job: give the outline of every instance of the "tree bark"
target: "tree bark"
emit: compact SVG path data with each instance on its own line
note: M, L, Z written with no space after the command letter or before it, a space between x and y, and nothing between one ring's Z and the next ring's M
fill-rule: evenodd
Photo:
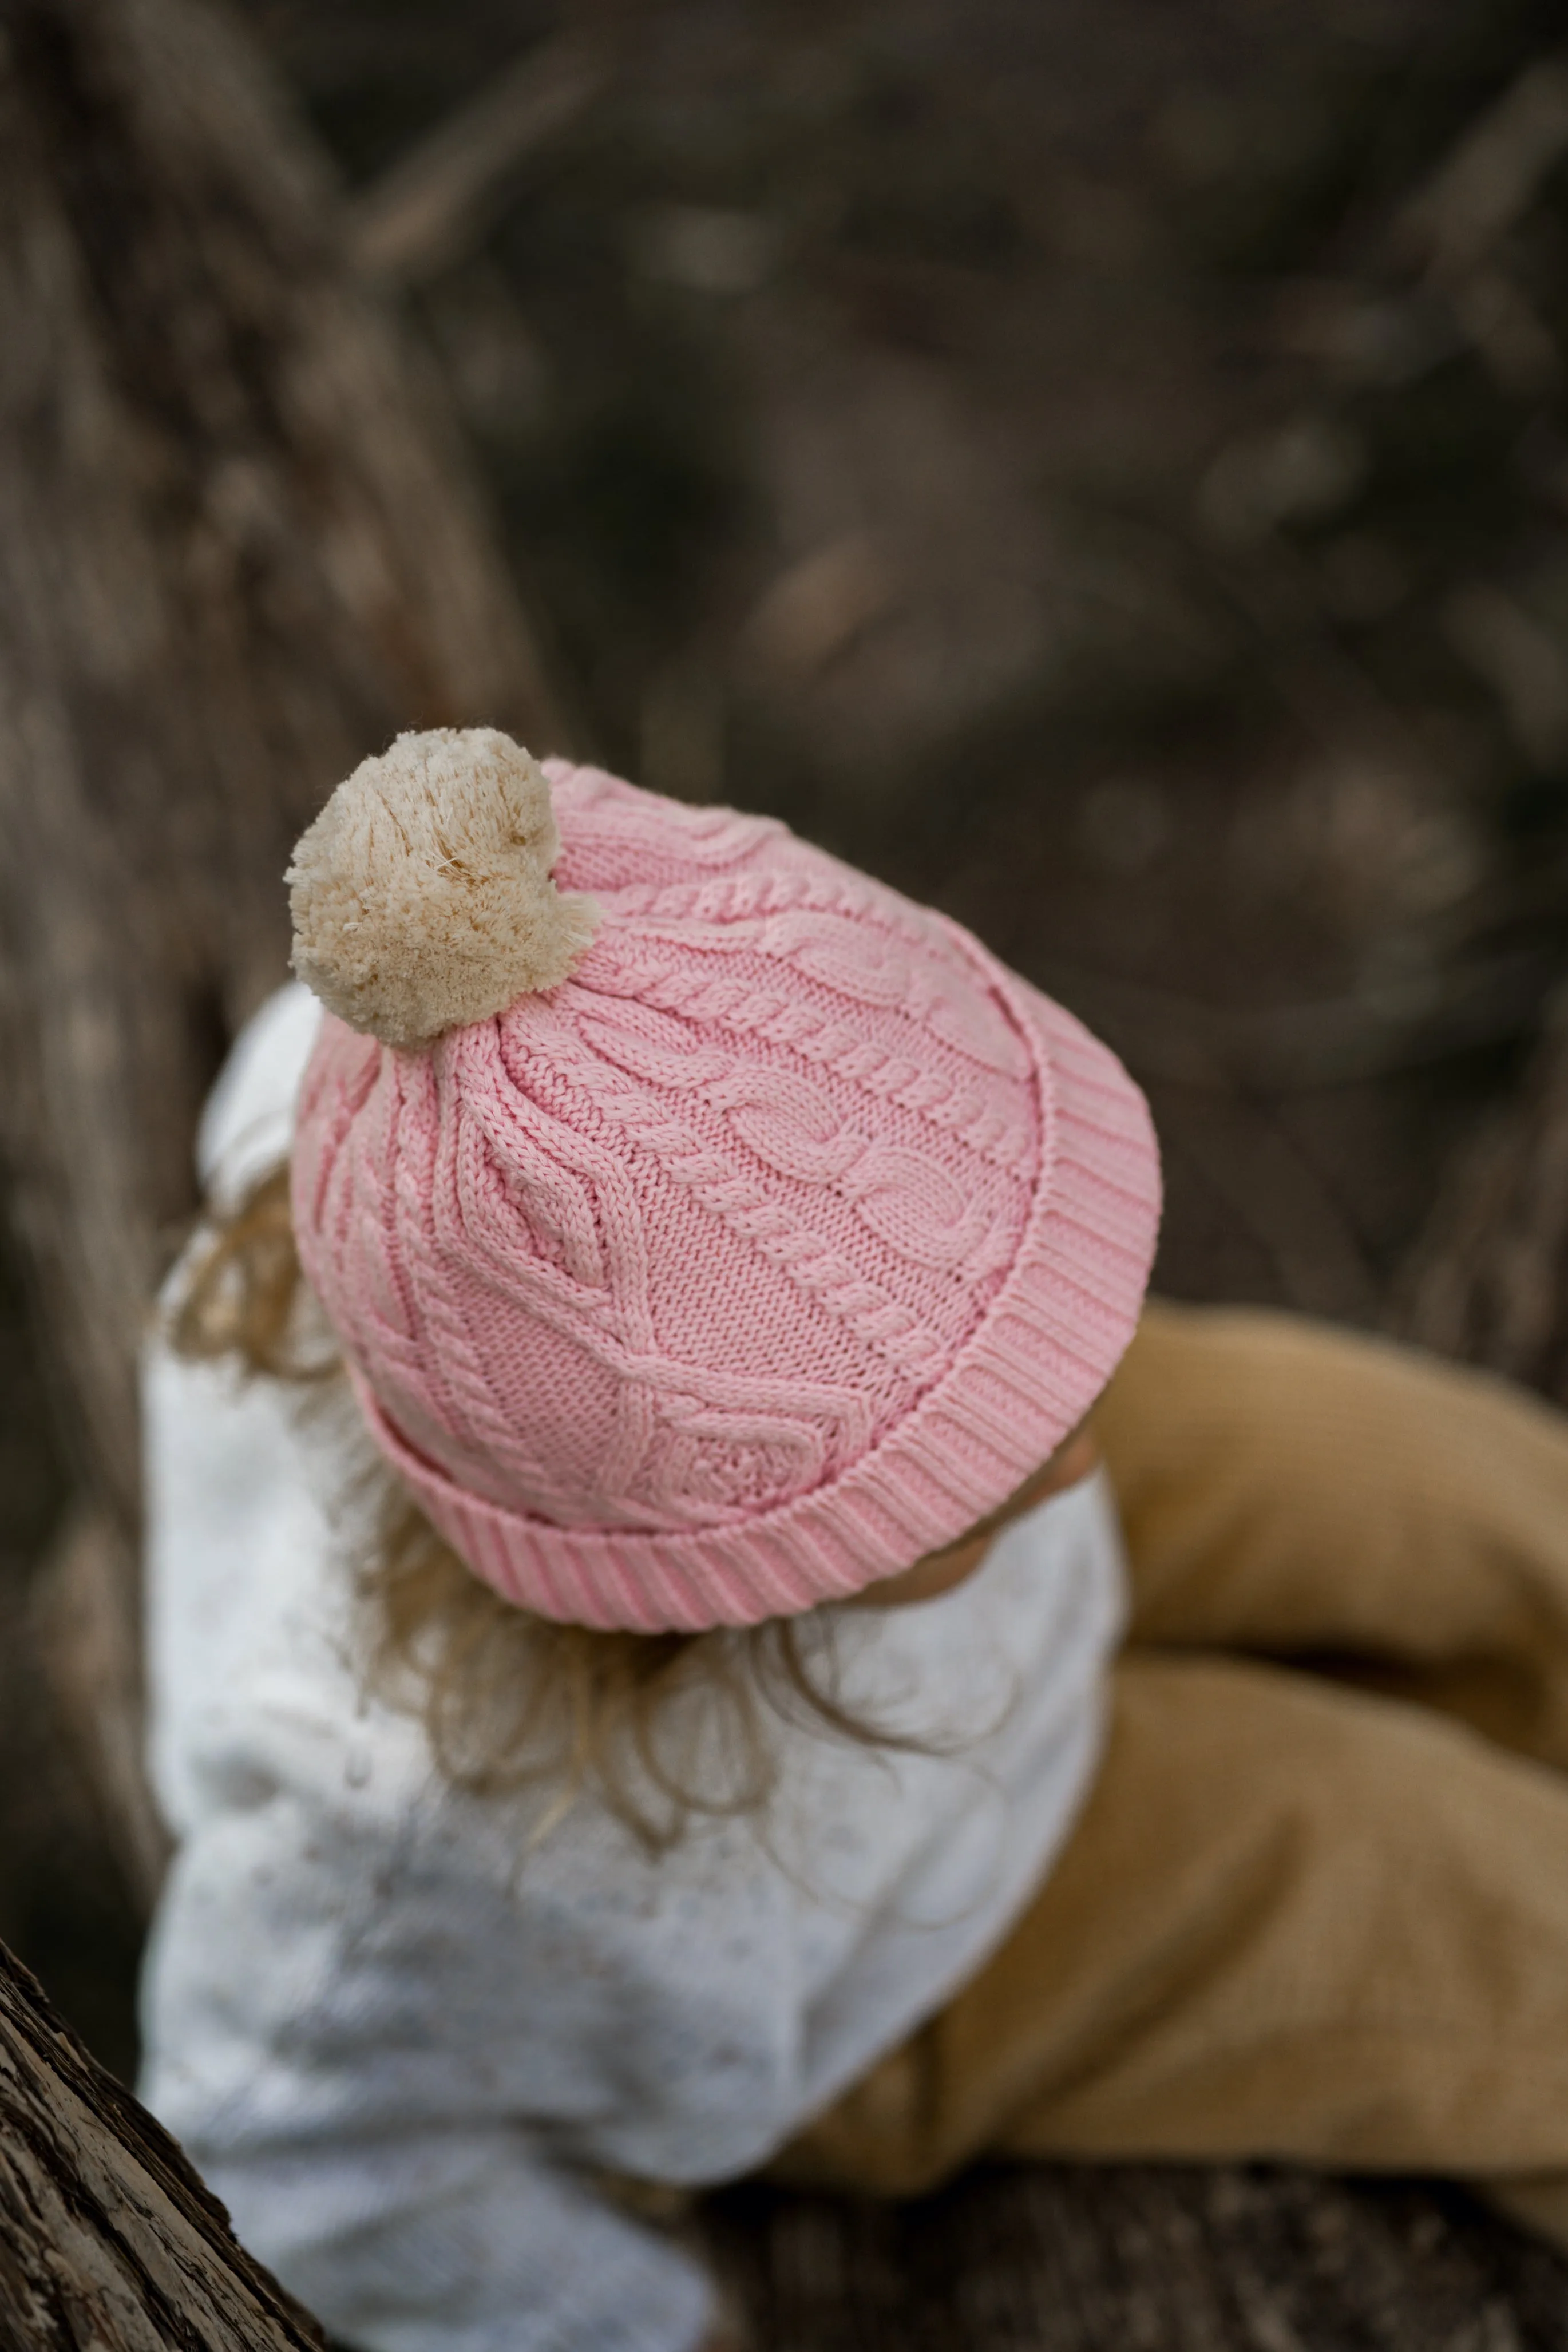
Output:
M46 1611L68 1714L86 1727L130 1874L145 1891L158 1866L149 1806L137 1782L137 1350L162 1265L195 1204L190 1148L198 1108L232 1033L286 969L284 868L290 843L339 777L402 727L492 720L542 751L563 739L530 627L490 541L438 400L347 260L333 181L236 23L198 0L11 0L0 48L0 1141L46 1364L91 1511L95 1600L84 1608L80 1541L63 1551Z
M332 183L234 23L195 0L12 0L0 66L0 989L7 1075L0 1129L60 1393L90 1489L130 1528L139 1491L133 1356L162 1255L194 1203L189 1144L198 1105L231 1031L285 970L283 868L290 843L336 779L402 726L494 720L545 749L561 734L531 639L429 391L342 257Z
M51 1719L68 1751L97 1829L139 1916L149 1916L171 1852L171 1840L155 1804L144 1766L143 1673L135 1604L140 1584L136 1554L108 1511L81 1508L73 1512L32 1584L26 1635L44 1670Z
M318 2326L235 2241L223 2207L202 2186L176 2146L132 2096L95 2063L50 2009L36 1980L0 1945L0 2352L322 2352Z
M717 2201L709 2216L717 2255L751 2315L762 2352L1564 2352L1568 2345L1568 2272L1561 2256L1500 2221L1460 2192L1430 2183L1340 2180L1286 2168L1037 2165L975 2168L936 2195L910 2204L772 2192L750 2184Z

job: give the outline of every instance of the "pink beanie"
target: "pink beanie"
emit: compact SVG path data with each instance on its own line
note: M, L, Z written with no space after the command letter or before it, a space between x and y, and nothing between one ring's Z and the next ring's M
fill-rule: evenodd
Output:
M1159 1163L1144 1100L1110 1052L953 923L847 867L771 821L668 802L594 770L535 761L501 734L408 734L348 778L299 845L292 872L296 968L329 1006L301 1094L291 1189L300 1256L340 1338L374 1438L431 1520L475 1571L511 1601L554 1619L643 1631L751 1623L851 1594L952 1541L1005 1500L1079 1422L1133 1332L1157 1232Z

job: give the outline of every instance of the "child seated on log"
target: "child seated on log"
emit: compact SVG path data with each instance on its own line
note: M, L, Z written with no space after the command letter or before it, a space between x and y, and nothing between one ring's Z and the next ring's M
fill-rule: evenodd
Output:
M754 2172L901 2196L982 2157L1281 2159L1458 2175L1568 2243L1568 1423L1492 1381L1272 1315L1143 1306L1158 1213L1157 1155L1142 1098L1109 1052L963 931L763 820L673 803L480 731L406 736L342 784L295 854L296 971L240 1041L203 1127L210 1217L179 1272L147 1379L154 1770L177 1845L148 1964L146 2096L232 2210L239 2233L342 2338L370 2352L690 2352L724 2330L702 2263L653 2200Z

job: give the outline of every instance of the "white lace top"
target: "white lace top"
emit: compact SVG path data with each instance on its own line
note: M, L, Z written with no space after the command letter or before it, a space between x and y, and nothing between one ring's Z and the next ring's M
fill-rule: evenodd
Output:
M877 1750L781 1723L782 1791L765 1822L706 1817L657 1857L592 1800L559 1813L549 1790L481 1801L438 1781L416 1723L361 1693L349 1600L353 1470L363 1441L340 1403L303 1413L291 1391L176 1360L155 1343L147 1366L151 1664L155 1783L178 1843L147 1963L145 2095L230 2208L241 2236L337 2334L369 2352L688 2352L710 2320L709 2284L688 2253L609 2201L595 2180L605 2168L677 2184L714 2184L756 2167L959 1985L1003 1935L1063 1841L1096 1759L1102 1667L1121 1614L1121 1546L1107 1487L1092 1478L1006 1528L971 1582L942 1599L895 1612L833 1612L843 1696L850 1706L939 1744L923 1754ZM252 1024L210 1106L201 1149L206 1180L232 1191L287 1150L291 1102L315 1027L314 1000L288 989Z

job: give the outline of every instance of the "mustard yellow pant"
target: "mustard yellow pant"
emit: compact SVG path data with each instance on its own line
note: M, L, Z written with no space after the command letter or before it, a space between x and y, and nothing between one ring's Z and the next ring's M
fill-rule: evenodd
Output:
M902 2194L926 2189L977 2154L1185 2159L1273 2156L1344 2168L1423 2170L1468 2177L1520 2218L1568 2244L1568 1420L1494 1381L1282 1316L1152 1306L1096 1418L1125 1521L1134 1591L1129 1643L1114 1672L1108 1752L1077 1830L1029 1910L982 1972L946 2008L800 2137L779 2168L786 2176Z

